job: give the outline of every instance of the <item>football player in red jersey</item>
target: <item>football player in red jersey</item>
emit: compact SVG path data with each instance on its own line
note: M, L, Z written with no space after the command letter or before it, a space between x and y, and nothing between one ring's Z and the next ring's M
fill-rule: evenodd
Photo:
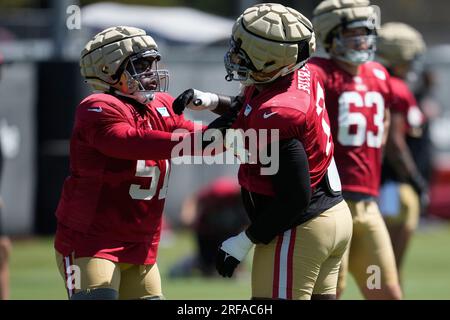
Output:
M257 4L247 9L234 23L229 51L225 55L226 80L238 80L244 85L243 96L243 106L233 127L245 135L253 130L258 130L260 139L263 132L267 132L272 138L265 143L258 140L256 154L265 149L271 149L272 160L279 157L278 171L271 175L266 175L263 170L265 166L260 157L251 162L241 164L238 176L244 203L251 222L246 230L224 241L219 248L216 263L217 271L225 277L231 277L235 269L254 246L254 254L252 268L252 297L258 299L335 299L337 279L341 259L350 241L352 229L351 214L340 192L340 182L333 159L333 145L327 112L325 108L323 86L314 72L308 67L307 60L315 49L315 38L311 22L296 10L277 4ZM210 97L204 105L202 96L211 97L214 93L205 93L190 89L178 97L174 104L174 110L180 113L184 108L211 109ZM246 149L251 151L252 145L245 143ZM278 150L272 147L275 143L280 145ZM280 138L275 138L277 131Z
M420 33L410 26L403 23L392 22L383 25L379 31L377 47L377 57L387 68L391 76L390 80L394 98L391 107L391 124L387 142L382 174L383 182L381 194L387 197L380 197L380 207L385 219L391 238L398 268L400 269L409 240L417 226L420 213L420 199L425 199L427 192L427 184L417 167L407 142L409 137L421 137L425 117L419 108L415 98L405 81L414 64L424 53L426 49L425 43Z
M121 26L109 28L101 32L88 42L81 54L81 72L88 83L101 92L88 96L77 106L70 148L70 175L65 181L56 213L58 222L55 243L57 263L71 299L160 299L162 295L160 277L156 261L161 228L161 218L168 185L172 148L185 138L193 137L194 125L172 111L171 107L173 99L166 91L168 82L168 71L157 68L161 57L155 42L144 30L131 27ZM175 133L175 129L186 129L184 133Z
M381 64L373 62L376 44L376 12L368 0L327 0L322 2L315 8L313 20L314 29L330 58L314 58L310 60L310 68L319 74L324 84L326 107L330 116L331 130L334 139L336 164L342 181L343 194L352 212L353 220L353 235L351 245L343 260L338 285L338 295L344 290L348 268L352 274L366 299L400 299L402 294L400 289L394 255L388 232L376 202L379 190L382 158L382 148L386 140L389 117L388 107L392 100L388 73Z

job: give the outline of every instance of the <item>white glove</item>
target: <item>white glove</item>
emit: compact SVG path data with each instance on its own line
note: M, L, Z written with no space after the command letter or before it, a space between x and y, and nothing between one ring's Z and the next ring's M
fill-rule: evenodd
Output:
M192 100L188 105L187 103L186 107L192 110L200 111L201 110L213 110L218 106L219 102L219 98L217 94L208 92L203 92L199 90L195 89L193 89L194 95Z
M220 249L226 253L232 256L241 262L252 248L254 244L248 237L244 231L236 236L229 238L223 242Z

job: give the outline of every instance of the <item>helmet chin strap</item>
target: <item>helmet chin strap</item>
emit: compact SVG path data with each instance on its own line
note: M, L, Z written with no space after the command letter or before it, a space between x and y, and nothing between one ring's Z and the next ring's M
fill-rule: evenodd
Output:
M263 81L257 81L253 79L249 74L249 76L247 80L241 81L241 84L245 86L254 85L265 84L270 83L277 79L277 78L285 76L291 73L300 68L306 63L308 59L305 60L300 62L292 66L286 66L282 68L271 78L267 80Z

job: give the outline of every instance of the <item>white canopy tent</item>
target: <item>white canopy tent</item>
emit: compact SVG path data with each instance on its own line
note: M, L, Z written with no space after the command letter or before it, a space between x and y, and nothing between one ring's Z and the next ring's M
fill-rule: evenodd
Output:
M168 44L179 44L206 45L227 40L230 36L233 23L233 20L210 14L192 8L180 7L156 7L150 6L128 5L113 3L97 3L82 7L81 14L82 28L87 27L99 31L111 26L118 25L128 25L144 29L159 42L165 41Z

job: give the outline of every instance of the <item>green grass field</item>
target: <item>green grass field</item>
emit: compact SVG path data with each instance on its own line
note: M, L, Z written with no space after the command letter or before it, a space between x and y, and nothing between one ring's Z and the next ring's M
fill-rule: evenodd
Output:
M413 240L405 261L404 280L405 299L450 299L450 224L435 226L422 226L416 234ZM52 238L36 238L31 240L21 240L14 241L11 263L11 299L66 299L66 295L62 281L56 269L52 242ZM250 276L248 272L236 279L207 279L203 278L177 279L168 279L167 274L168 269L177 259L190 253L193 249L193 239L189 233L176 233L172 241L161 246L159 254L159 266L162 277L163 290L167 299L248 299L250 295ZM347 290L342 299L362 299L354 282L350 279ZM250 264L247 260L247 270Z

